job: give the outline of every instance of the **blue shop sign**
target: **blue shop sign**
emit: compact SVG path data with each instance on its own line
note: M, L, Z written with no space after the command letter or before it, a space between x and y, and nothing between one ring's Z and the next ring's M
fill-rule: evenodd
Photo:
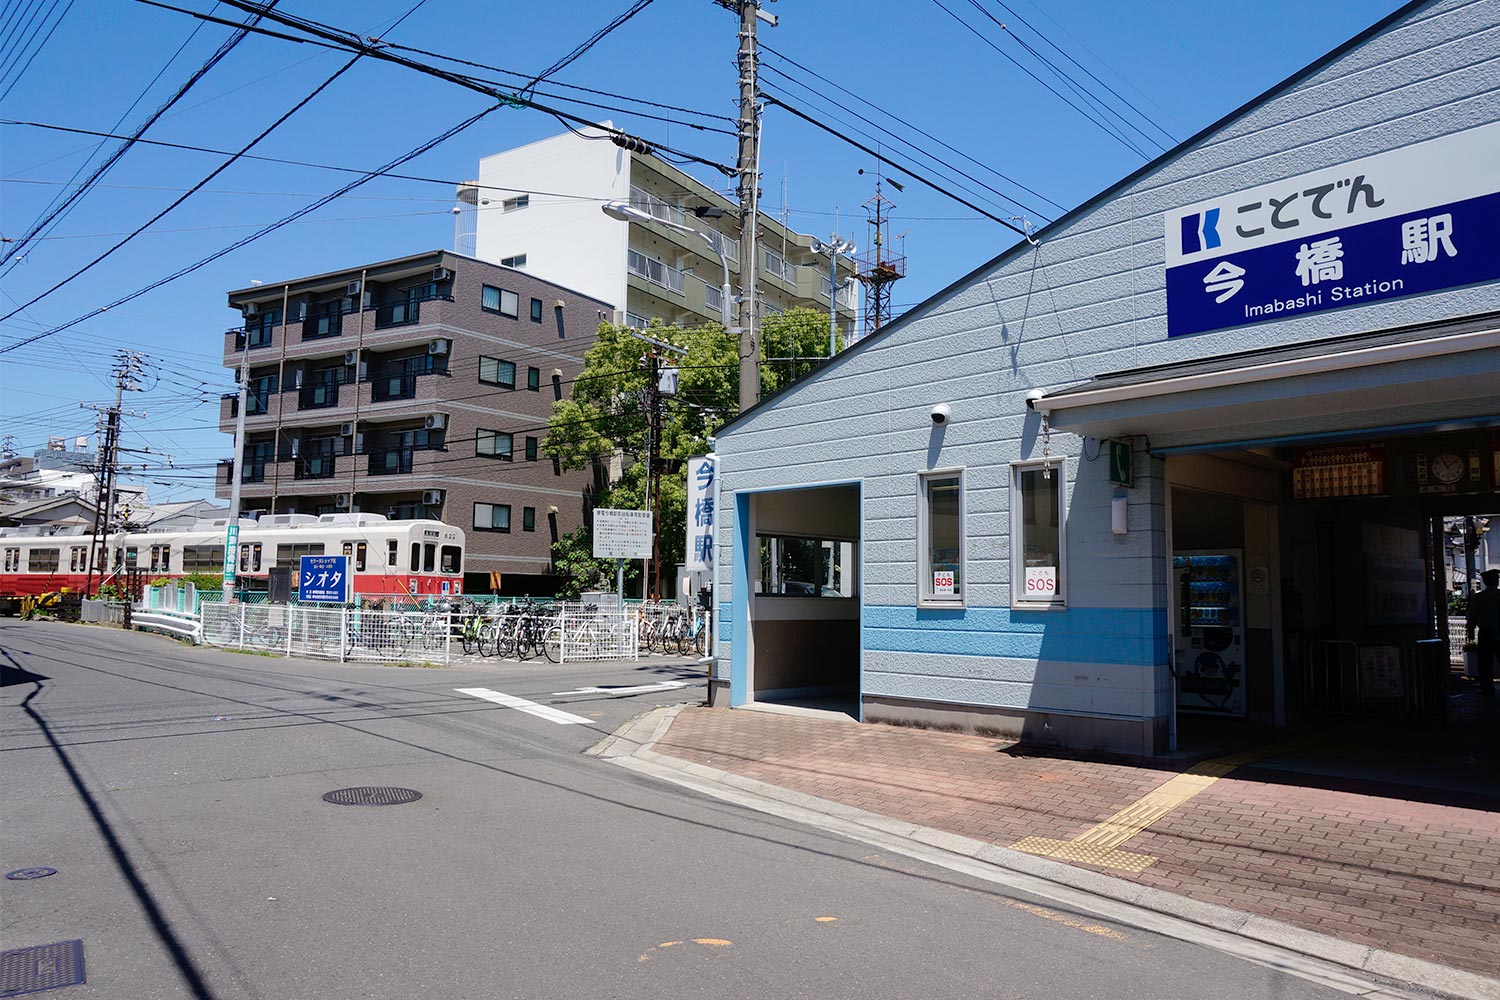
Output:
M1169 337L1182 336L1500 279L1500 136L1500 122L1276 182L1166 213L1166 284Z
M300 601L310 603L323 603L346 604L350 601L351 581L348 569L349 557L341 555L337 556L301 556L298 581Z

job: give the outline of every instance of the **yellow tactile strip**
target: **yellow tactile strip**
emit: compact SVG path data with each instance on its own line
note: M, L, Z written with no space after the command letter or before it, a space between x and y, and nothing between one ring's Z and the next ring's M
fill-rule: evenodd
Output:
M1011 845L1012 849L1061 860L1138 873L1155 863L1157 856L1122 851L1118 848L1237 768L1247 763L1283 754L1304 746L1304 742L1286 743L1204 761L1191 767L1071 840L1060 840L1042 837L1027 837Z

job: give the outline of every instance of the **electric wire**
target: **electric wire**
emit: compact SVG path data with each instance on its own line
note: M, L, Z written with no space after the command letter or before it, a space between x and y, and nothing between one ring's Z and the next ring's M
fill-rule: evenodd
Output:
M0 101L5 100L16 85L25 75L32 63L46 46L74 5L77 0L68 0L68 5L53 23L38 45L32 50L30 55L19 69L0 95ZM61 0L55 0L52 9L56 9ZM47 14L50 18L51 9Z
M99 165L81 185L29 227L23 236L5 247L0 256L1 267L25 249L32 239L49 223L86 195L93 185L107 173L132 147L138 139L212 69L249 35L249 27L261 18L261 14L255 13L242 25L177 89L173 95L144 121L135 131L134 135L123 142ZM267 10L280 0L271 0Z

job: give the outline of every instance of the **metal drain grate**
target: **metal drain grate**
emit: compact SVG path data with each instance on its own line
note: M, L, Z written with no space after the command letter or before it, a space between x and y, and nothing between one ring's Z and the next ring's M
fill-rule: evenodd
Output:
M86 983L82 940L72 940L58 943L18 949L0 953L0 998L7 998Z
M405 804L419 800L423 795L419 792L408 788L371 786L339 789L327 793L322 797L324 801L334 804L380 806Z
M48 867L32 867L14 870L6 873L5 878L11 880L29 880L43 878L55 874L58 870Z

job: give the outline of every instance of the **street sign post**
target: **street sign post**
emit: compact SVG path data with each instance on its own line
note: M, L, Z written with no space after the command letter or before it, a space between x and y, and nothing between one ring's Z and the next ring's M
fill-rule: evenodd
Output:
M651 558L652 526L652 513L647 511L620 509L596 509L593 513L593 555L597 558L626 559L647 559Z
M349 556L301 556L298 580L299 601L310 603L348 604L350 599L351 579L348 570Z

